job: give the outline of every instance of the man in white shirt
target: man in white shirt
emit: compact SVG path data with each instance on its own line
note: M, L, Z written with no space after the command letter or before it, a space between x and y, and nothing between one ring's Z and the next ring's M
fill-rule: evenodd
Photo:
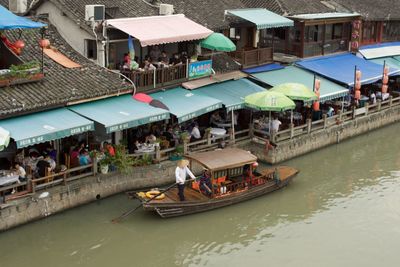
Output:
M187 166L189 165L189 161L187 160L180 160L178 163L178 165L175 171L176 180L176 184L177 182L179 192L178 193L180 200L181 201L185 201L184 192L185 184L186 180L186 176L188 175L193 179L195 179L195 177L192 172L191 172Z
M24 168L17 163L16 162L15 167L16 173L18 174L20 182L21 181L25 181L26 179L26 172Z
M277 133L279 130L280 125L282 124L277 118L276 116L272 121L271 124L271 128L273 133Z
M201 136L200 131L197 124L194 124L191 132L191 137L192 137L197 140L201 139Z

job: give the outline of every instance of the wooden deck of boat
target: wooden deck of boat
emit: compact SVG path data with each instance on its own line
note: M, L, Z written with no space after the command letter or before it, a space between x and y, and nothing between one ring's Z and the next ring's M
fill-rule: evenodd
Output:
M186 202L196 201L206 201L210 199L206 196L190 188L185 188L185 189L184 193ZM165 194L165 198L161 200L153 200L150 202L159 203L172 203L179 202L180 200L178 194L178 188L172 188L172 189L166 192Z

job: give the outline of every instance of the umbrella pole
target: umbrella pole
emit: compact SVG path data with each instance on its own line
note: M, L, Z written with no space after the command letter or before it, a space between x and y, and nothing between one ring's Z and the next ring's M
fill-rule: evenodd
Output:
M290 121L292 125L293 123L293 110L291 110L291 118Z
M232 108L231 114L232 118L231 122L232 128L232 140L234 144L235 142L235 125L234 116L234 112Z
M268 129L269 127L269 133L271 139L271 130L272 126L271 115L271 111L269 111L269 124L268 122L269 126Z

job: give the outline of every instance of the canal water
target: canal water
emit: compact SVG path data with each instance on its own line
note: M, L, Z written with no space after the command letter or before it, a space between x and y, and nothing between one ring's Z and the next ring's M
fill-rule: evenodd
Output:
M298 168L302 171L286 189L237 205L209 212L179 218L163 219L140 210L121 223L111 224L110 220L138 203L122 194L62 213L0 234L0 267L45 266L60 267L83 266L93 267L116 266L319 266L399 266L400 226L400 125L397 124L284 163Z

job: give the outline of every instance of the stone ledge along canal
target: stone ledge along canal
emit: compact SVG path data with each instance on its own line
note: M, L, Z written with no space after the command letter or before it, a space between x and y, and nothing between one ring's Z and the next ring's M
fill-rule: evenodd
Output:
M0 234L0 267L45 266L60 267L83 266L91 267L120 266L322 266L398 266L400 258L398 250L400 246L400 140L400 123L303 156L284 163L302 170L293 183L283 190L240 204L204 213L169 219L162 219L153 214L139 210L117 225L109 221L137 204L137 200L129 200L122 194L52 216L48 218Z

